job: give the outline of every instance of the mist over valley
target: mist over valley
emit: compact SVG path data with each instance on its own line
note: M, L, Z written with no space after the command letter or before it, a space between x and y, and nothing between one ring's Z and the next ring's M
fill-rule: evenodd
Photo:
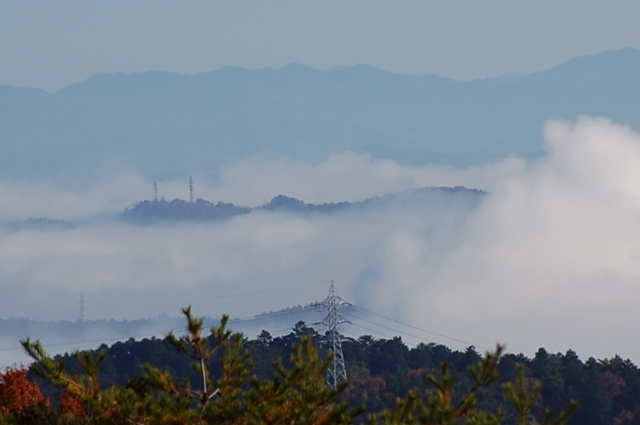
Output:
M196 313L214 319L226 313L238 319L324 300L329 280L335 280L341 296L358 307L430 332L417 334L398 324L386 330L358 321L344 332L389 337L398 329L407 343L436 342L462 349L467 345L488 348L505 341L510 351L531 354L542 345L550 351L576 350L582 357L610 357L615 353L639 362L640 350L630 337L640 316L635 301L640 294L640 143L637 98L640 52L628 49L575 59L552 70L530 75L463 82L432 76L399 76L365 66L319 71L298 65L258 70L231 68L190 76L165 73L102 74L52 93L34 89L0 86L0 223L0 321L0 364L16 362L16 334L5 331L25 319L24 330L51 329L49 344L72 341L93 345L92 335L123 339L121 328L134 329L138 336L168 331L161 317L176 318L182 306L191 305ZM286 324L284 317L271 325L278 330L289 329L299 317ZM188 176L194 180L194 203L189 200ZM86 327L79 331L81 299ZM76 337L64 338L63 322Z

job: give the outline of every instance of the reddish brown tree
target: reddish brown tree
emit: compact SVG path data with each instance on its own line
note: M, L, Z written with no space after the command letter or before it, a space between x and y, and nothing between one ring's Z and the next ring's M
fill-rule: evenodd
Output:
M76 395L65 389L60 396L60 403L59 412L63 414L68 414L72 416L79 417L83 417L87 414L81 402Z
M30 406L42 403L49 405L49 400L42 395L40 389L37 384L30 382L27 378L28 369L21 367L8 367L4 373L0 373L0 414L5 415L11 412L19 413Z

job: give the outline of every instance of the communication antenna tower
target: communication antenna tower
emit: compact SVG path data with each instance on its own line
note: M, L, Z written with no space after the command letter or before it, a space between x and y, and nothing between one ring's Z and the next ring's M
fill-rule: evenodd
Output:
M349 304L338 296L335 286L335 282L331 279L329 293L327 297L321 304L329 309L327 317L321 323L328 327L327 333L329 350L333 352L334 356L333 361L327 372L326 381L327 387L331 388L335 388L342 382L346 381L347 377L341 342L341 337L338 331L339 325L347 321L340 315L340 307Z
M157 183L158 182L155 182L153 183L154 187L154 201L158 202L158 200Z
M190 202L192 203L194 202L193 189L193 183L192 176L189 176L189 180L190 198Z
M83 294L81 294L80 301L80 312L79 310L80 316L80 320L83 321L85 320L85 312L84 303L85 305Z

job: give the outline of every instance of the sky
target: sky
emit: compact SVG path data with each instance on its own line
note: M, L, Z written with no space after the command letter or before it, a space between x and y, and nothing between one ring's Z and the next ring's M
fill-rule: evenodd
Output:
M111 170L92 182L59 183L36 180L0 180L0 222L44 216L82 223L71 230L0 230L1 317L29 317L46 320L76 320L80 295L85 298L87 319L152 317L165 312L177 316L179 308L191 302L199 315L227 312L238 317L315 301L325 297L328 279L336 278L342 297L378 313L433 331L422 336L425 341L490 349L496 342L506 343L509 350L532 355L540 345L557 352L572 348L583 357L610 357L616 353L640 363L640 349L631 337L640 314L634 301L640 296L640 184L640 134L603 118L578 117L572 122L549 122L545 128L545 156L529 161L513 156L462 170L432 165L411 167L350 152L337 152L316 164L289 159L246 158L223 168L214 182L195 175L197 196L256 207L281 193L315 203L359 200L409 188L462 185L489 191L483 202L476 207L414 206L328 216L293 216L277 213L255 213L212 225L192 224L160 227L136 227L107 218L137 200L151 197L152 179L135 171ZM547 69L577 56L628 47L640 48L640 4L636 1L520 1L300 1L250 2L84 1L13 1L0 3L0 84L35 87L51 91L101 72L136 72L158 70L192 74L232 65L252 68L279 67L294 62L320 69L364 63L402 74L435 74L464 80ZM186 182L164 182L160 190L168 199L187 196Z
M547 69L578 56L629 47L640 48L640 5L637 1L571 0L559 1L489 0L480 2L468 0L410 0L399 2L380 0L344 0L215 1L118 0L103 2L93 0L11 1L0 2L0 85L36 87L52 91L102 72L138 72L157 70L189 74L208 71L231 65L250 68L279 67L294 62L319 69L365 63L399 74L433 74L465 80L517 73L528 74Z

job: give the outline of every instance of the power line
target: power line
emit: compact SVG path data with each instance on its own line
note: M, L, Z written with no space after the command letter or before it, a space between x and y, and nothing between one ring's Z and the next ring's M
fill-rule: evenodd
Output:
M434 341L427 340L419 336L383 325L360 317L354 316L348 313L345 313L346 316L352 317L357 320L360 320L365 322L385 329L393 332L397 335L402 335L410 337L422 342L432 342ZM356 323L351 323L364 329L372 330ZM373 331L388 338L392 338L379 332ZM468 346L474 344L464 343Z
M227 298L242 297L274 292L285 291L289 292L306 290L305 288L318 285L327 281L322 281L318 278L309 278L311 279L290 280L283 283L299 283L294 285L289 285L271 288L226 294L219 294L206 297L198 297L197 302ZM144 302L140 301L139 305L147 307L155 307L167 305L176 305L174 304L187 305L196 300L186 298L181 301L176 301L176 296L158 295L153 295L149 296L145 296L143 300L163 300L171 297L172 301L150 302ZM111 312L118 311L128 311L129 307L115 308L105 306L103 302L103 309L91 310L96 314L107 311ZM63 316L69 313L60 313L58 314L51 314L30 316L30 319L45 319ZM122 301L131 300L131 297L115 297L112 301L118 304L122 304Z
M311 311L318 311L322 308L329 308L330 312L322 323L334 330L333 334L334 340L329 342L329 347L335 347L334 353L342 352L341 347L341 339L338 330L339 325L348 321L342 318L341 307L347 305L365 311L369 313L403 325L468 345L473 345L471 343L428 331L379 314L358 306L348 303L338 296L335 290L335 282L332 281L333 293L330 288L329 296L322 303L313 303L303 307L282 311L259 314L259 315L230 319L228 323L233 324L264 320ZM47 347L52 347L93 342L97 343L122 340L129 338L147 337L169 332L170 328L156 332L131 335L68 341L43 345ZM353 318L397 333L406 335L424 341L421 337L386 326L344 311L344 314ZM353 322L348 322L356 326L389 338L388 336L376 331ZM19 350L21 346L0 348L0 351ZM341 373L341 365L336 365L336 370ZM213 326L216 322L210 321L206 326ZM344 363L343 355L340 355L340 363ZM269 292L268 291L256 291L258 292Z
M359 306L354 305L355 308L385 319L417 330L451 340L457 342L465 344L468 346L476 345L469 342L454 338L450 337L446 335L434 332L421 328L402 322L396 319L391 318L374 312ZM477 345L481 348L487 349L479 345ZM360 319L363 320L367 321L364 319Z
M151 337L160 334L166 334L174 329L165 329L154 332L149 332L145 333L122 336L109 337L69 341L43 344L44 347L53 347L87 343L102 343L108 341L118 341L132 338ZM270 318L284 316L297 313L315 310L319 311L320 303L315 303L298 309L294 309L286 311L273 312L249 317L238 318L229 320L228 324L240 323L254 321L265 320ZM9 347L0 348L0 351L4 351L19 350L23 348L22 346L15 346ZM209 324L207 326L211 326L214 324Z
M473 344L438 333L427 330L374 312L365 308L348 303L338 296L335 287L335 282L331 280L331 284L328 297L321 303L313 303L301 308L284 311L265 313L259 315L229 320L229 324L261 320L314 310L319 311L319 307L329 307L329 315L324 319L329 325L329 334L334 336L329 345L334 353L340 353L339 361L332 364L332 373L327 375L327 384L337 385L342 379L346 380L346 370L342 376L341 370L344 370L344 357L342 353L341 338L337 330L339 325L346 322L340 312L340 306L349 305L357 309L382 318L417 330L469 345ZM68 345L76 345L84 343L103 343L107 341L118 341L130 338L153 337L160 333L167 334L168 330L156 332L124 336L79 340L47 344L43 344L44 347L56 347ZM391 331L413 337L419 340L423 340L421 337L380 324L349 313L343 313L348 316ZM348 322L355 326L377 334L387 338L391 337L373 329L352 322ZM581 410L613 416L612 412L589 408L582 408ZM23 349L22 345L11 347L0 348L0 352ZM573 391L584 395L595 394L587 391L574 389ZM275 335L287 333L287 328L273 333ZM81 317L83 314L84 300L81 295ZM346 332L356 337L358 336L350 332ZM630 398L628 395L623 398Z

